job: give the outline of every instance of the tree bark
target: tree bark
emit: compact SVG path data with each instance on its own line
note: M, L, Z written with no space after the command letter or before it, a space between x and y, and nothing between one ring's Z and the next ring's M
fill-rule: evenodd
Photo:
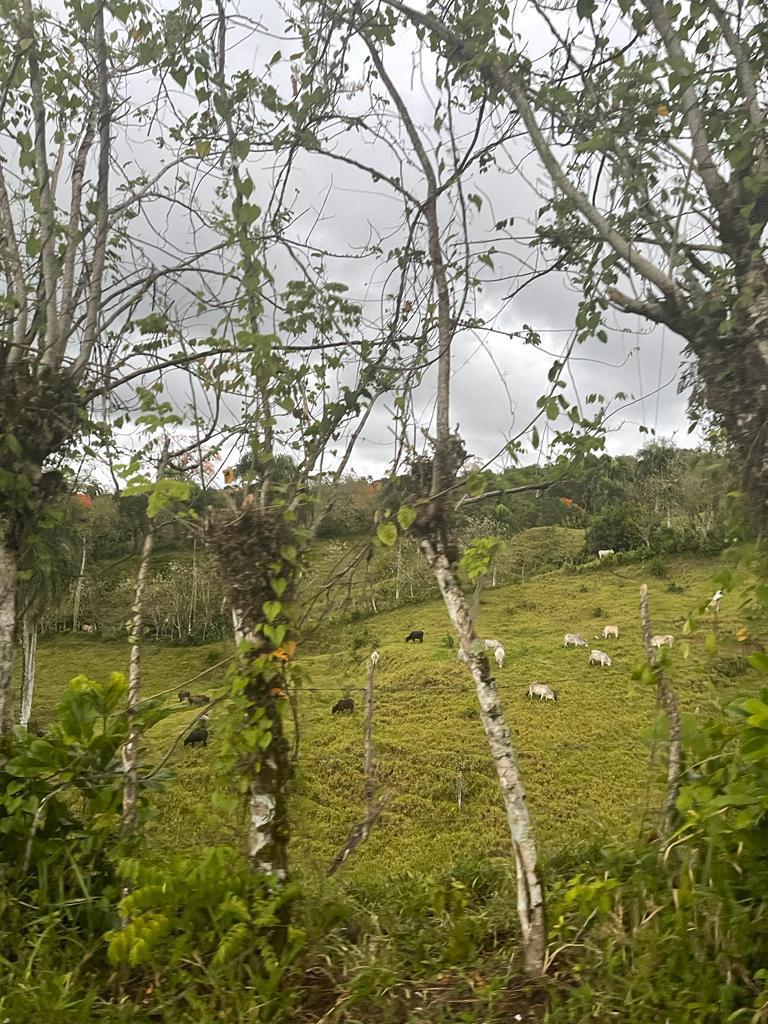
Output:
M640 591L640 608L644 645L648 663L653 671L656 681L657 696L668 722L668 745L667 788L661 816L660 840L662 854L673 830L676 804L680 792L682 756L681 722L679 705L675 691L659 664L657 649L652 646L651 641L652 632L650 618L647 584L642 584Z
M20 723L24 728L28 726L31 715L34 690L36 678L36 652L38 636L38 622L28 615L24 615L22 622L24 658L20 718Z
M13 668L16 622L16 607L17 571L15 554L5 545L0 542L0 736L9 736L13 726Z
M84 538L80 571L77 581L73 604L73 620L72 631L76 633L79 629L79 618L81 601L86 561L87 549L87 544Z
M151 520L143 541L132 608L127 711L129 719L129 737L122 750L123 772L123 791L122 824L124 834L131 834L136 828L138 804L138 756L141 732L135 717L141 697L141 647L144 624L144 592L148 578L155 536L155 521Z
M517 909L521 927L526 971L531 974L543 973L546 950L546 924L544 894L539 872L538 857L527 802L511 737L497 689L485 652L477 652L471 611L445 552L439 550L431 540L422 538L421 549L436 578L448 612L468 661L479 703L482 723L494 762L502 793L515 856L517 879Z

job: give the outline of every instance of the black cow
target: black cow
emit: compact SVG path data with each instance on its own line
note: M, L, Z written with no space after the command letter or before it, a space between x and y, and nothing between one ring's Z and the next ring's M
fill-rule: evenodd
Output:
M423 643L424 635L424 630L414 630L405 638L405 642L416 642Z
M182 690L178 692L178 696L179 702L183 703L189 699L190 695L190 691L186 690Z
M350 698L342 698L332 707L332 714L353 713L355 705L354 700Z
M194 746L198 744L207 745L208 730L204 728L196 728L184 739L184 746L189 745Z
M187 700L190 705L195 706L203 706L210 703L210 697L206 695L197 695L187 694Z

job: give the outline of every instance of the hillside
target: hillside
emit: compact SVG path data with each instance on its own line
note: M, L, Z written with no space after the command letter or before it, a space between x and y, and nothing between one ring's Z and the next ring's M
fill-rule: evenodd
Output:
M442 604L434 600L337 628L322 651L310 646L298 656L311 681L300 695L301 753L292 806L295 824L292 859L301 872L322 873L360 813L362 714L332 718L329 708L343 694L361 698L365 658L374 645L383 655L377 678L376 739L380 785L396 794L384 821L345 871L362 879L381 878L406 869L434 871L468 858L506 856L508 835L467 672L458 663ZM545 855L605 833L615 836L633 834L654 802L657 773L650 761L655 696L631 674L642 655L637 605L639 582L648 578L646 566L551 574L489 592L480 615L481 633L504 641L508 663L497 674L520 755L538 836ZM212 762L216 755L215 710L208 749L177 749L169 763L176 776L158 800L148 835L154 856L235 837L240 829L212 804ZM759 680L737 648L738 598L733 594L724 603L720 621L720 650L712 656L697 637L687 661L674 649L672 674L685 710L705 714L713 689L725 697L755 690ZM96 676L125 667L126 647L121 643L69 636L44 640L39 649L39 687L34 719L46 721L65 682L79 672ZM670 559L668 578L650 581L654 629L679 635L686 615L710 590L716 560ZM171 703L180 685L228 656L226 646L172 647L149 643L144 650L145 693L169 690ZM597 643L615 657L612 669L589 668L584 650L562 649L563 633L577 630L591 640L606 622L620 625L620 640ZM152 735L152 758L164 751L194 713L179 704L179 713L157 726ZM558 705L527 701L524 691L531 680L546 681L559 691ZM223 678L220 667L192 685L193 691L212 693ZM424 645L403 644L411 627L425 629ZM758 639L763 624L749 623L750 640Z

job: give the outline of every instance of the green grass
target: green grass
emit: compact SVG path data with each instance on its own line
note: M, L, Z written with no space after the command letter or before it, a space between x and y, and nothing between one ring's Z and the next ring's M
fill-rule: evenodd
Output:
M364 685L364 660L374 643L383 655L377 679L376 742L380 785L396 794L381 824L343 871L362 880L380 880L406 869L438 871L467 858L507 857L508 833L469 678L445 639L452 635L442 602L431 601L342 627L299 652L314 688L300 694L302 751L291 803L294 826L291 858L301 873L322 874L361 811L362 709L349 717L332 717L331 705L350 688ZM634 566L544 576L486 593L480 615L480 635L501 639L507 651L506 668L496 672L521 762L537 836L545 855L605 833L618 837L634 834L657 793L657 771L650 766L648 737L655 719L654 693L647 685L630 678L642 655L638 610L638 583L649 578L645 567ZM158 799L146 836L156 856L213 842L238 841L242 826L211 806L217 728L214 709L208 750L177 748L170 762L176 778ZM727 596L720 619L721 648L716 656L706 652L703 637L694 637L689 660L673 649L671 672L685 710L706 709L714 685L727 697L757 689L760 679L749 668L721 676L722 657L737 653L738 597ZM79 673L96 676L126 667L127 645L78 636L44 640L39 647L39 686L33 718L46 721L68 679ZM649 580L654 631L679 636L687 612L710 593L717 560L670 559L669 579ZM228 653L222 644L193 648L146 645L143 657L145 693L174 690ZM562 649L564 632L581 632L590 642L606 622L620 625L620 640L593 642L615 658L612 669L589 668L586 651ZM164 751L195 712L180 705L178 713L152 731L150 759ZM527 701L524 690L533 679L547 682L559 692L558 705ZM214 692L225 671L220 668L191 686L194 692ZM403 643L411 628L425 629L424 645ZM465 791L462 809L456 805L459 778ZM669 581L685 588L683 593L668 593Z

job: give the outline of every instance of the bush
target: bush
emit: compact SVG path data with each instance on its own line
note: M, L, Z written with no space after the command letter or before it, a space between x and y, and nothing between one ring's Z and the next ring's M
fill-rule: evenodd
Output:
M654 556L649 563L649 571L654 577L663 578L667 575L668 569L666 561L661 556Z

